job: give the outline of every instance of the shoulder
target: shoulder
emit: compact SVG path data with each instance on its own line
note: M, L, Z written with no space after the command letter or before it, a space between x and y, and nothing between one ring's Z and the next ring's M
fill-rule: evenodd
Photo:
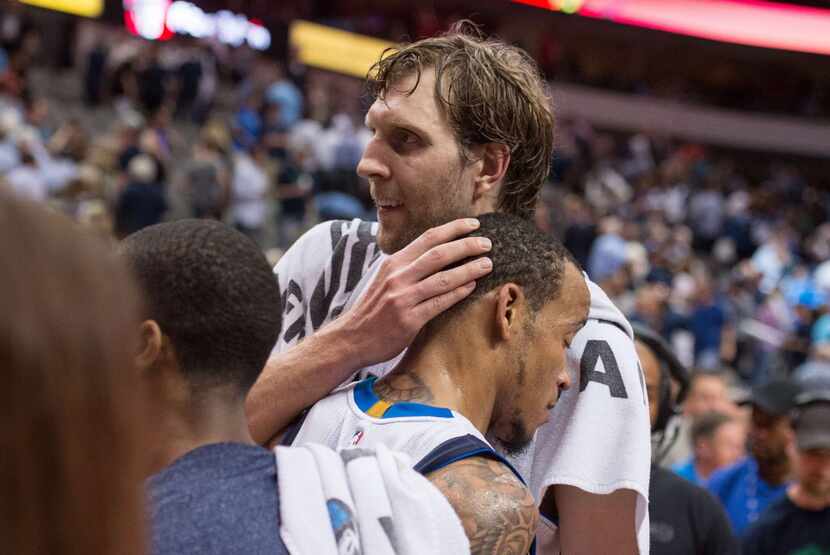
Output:
M595 320L608 324L608 328L617 328L621 333L620 335L626 336L630 339L633 338L633 331L629 322L627 319L611 300L601 287L589 279L586 274L585 279L590 295L590 301L589 318Z
M472 457L449 465L428 475L428 479L443 493L458 515L469 538L472 553L526 553L532 543L538 521L538 512L535 501L529 491L505 464L497 461L480 457Z
M770 552L770 542L776 543L774 539L781 536L781 525L793 511L794 507L786 496L769 505L759 518L747 528L742 541L743 552L758 554Z
M330 220L315 225L296 240L284 255L289 257L293 256L314 254L321 255L330 254L340 243L352 238L359 242L367 244L376 242L377 223L355 219L353 220Z
M731 466L717 471L711 475L708 481L707 486L709 490L716 494L720 494L725 489L730 488L735 481L739 479L748 471L749 459L744 459Z

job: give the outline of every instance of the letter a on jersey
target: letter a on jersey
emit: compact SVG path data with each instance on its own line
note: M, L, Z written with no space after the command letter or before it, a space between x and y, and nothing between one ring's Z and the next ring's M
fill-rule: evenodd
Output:
M617 361L608 343L603 340L588 340L580 362L580 392L584 391L590 382L596 382L607 386L613 398L628 398ZM601 361L604 372L597 370L597 364Z

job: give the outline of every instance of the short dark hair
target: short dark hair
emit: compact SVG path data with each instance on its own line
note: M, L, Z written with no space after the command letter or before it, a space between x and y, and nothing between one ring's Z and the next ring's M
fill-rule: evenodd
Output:
M195 388L237 384L245 394L257 379L280 333L281 323L280 295L277 280L263 254L253 241L237 231L216 221L190 219L151 226L127 237L122 243L122 251L144 295L147 317L156 321L173 343L181 370Z
M710 439L716 434L718 429L725 424L733 421L733 418L725 414L718 412L708 412L695 419L692 425L691 432L691 440L693 445L702 439Z
M459 311L487 293L507 283L514 283L522 288L529 305L534 312L538 311L548 302L556 298L560 292L565 267L568 262L576 264L572 256L562 244L552 236L540 231L532 222L520 217L504 213L488 213L478 217L481 226L467 236L474 237L478 236L490 238L493 247L488 255L493 260L493 269L489 274L477 280L475 289L470 295L444 313L449 315ZM471 258L458 263L463 264Z

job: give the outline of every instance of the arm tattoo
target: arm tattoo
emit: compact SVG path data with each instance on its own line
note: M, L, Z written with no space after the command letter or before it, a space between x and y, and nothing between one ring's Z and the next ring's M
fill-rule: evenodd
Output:
M458 514L470 542L472 555L526 555L535 535L538 522L538 511L533 498L525 486L500 462L480 457L473 457L452 464L429 475L430 481L440 489Z
M417 375L409 373L396 373L394 372L384 378L375 382L374 386L374 390L381 399L392 402L416 402L427 403L433 400L433 396L431 391Z

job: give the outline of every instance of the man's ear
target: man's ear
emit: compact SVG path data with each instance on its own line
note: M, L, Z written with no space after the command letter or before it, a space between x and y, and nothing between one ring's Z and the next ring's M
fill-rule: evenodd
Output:
M524 295L522 289L517 285L513 283L508 283L501 286L497 291L497 295L495 307L496 336L498 340L507 341L514 337L518 327L521 316L520 312L524 309Z
M164 339L163 334L157 322L153 320L146 320L140 324L140 349L135 362L142 371L149 369L158 362L162 355L164 347Z
M492 197L494 206L496 206L498 195L508 169L511 157L509 148L505 145L500 143L487 143L481 146L480 157L481 170L475 180L474 195L473 202L478 201L487 197Z

